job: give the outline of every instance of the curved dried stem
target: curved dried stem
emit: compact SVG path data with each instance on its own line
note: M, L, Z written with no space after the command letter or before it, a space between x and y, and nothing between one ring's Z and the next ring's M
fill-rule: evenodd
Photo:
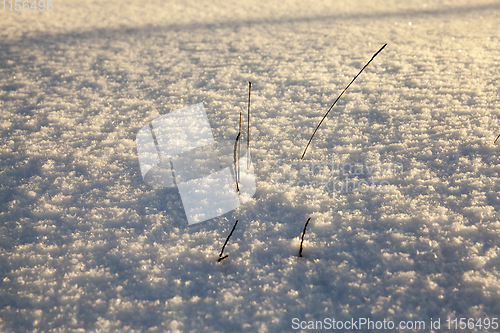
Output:
M302 253L304 238L306 231L306 229L311 219L311 217L309 217L308 220L307 220L303 230L301 243L300 246L299 253L299 257L302 257Z
M225 242L219 255L219 257L218 262L219 262L228 257L228 255L223 256L224 250L227 244L235 229L238 222L238 220L237 219L232 229Z
M364 70L379 53L384 49L387 44L384 44L372 57L365 65L360 71L346 87L337 98L332 105L328 110L314 131L300 159L302 160L303 159L308 148L313 138L320 126L334 106L344 93L356 79Z

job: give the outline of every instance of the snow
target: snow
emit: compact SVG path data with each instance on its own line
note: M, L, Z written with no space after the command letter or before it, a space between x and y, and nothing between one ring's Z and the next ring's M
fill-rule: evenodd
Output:
M491 1L317 1L314 5L298 0L238 2L234 1L53 1L54 11L0 12L0 332L294 332L293 320L317 322L330 317L344 322L368 317L373 321L423 321L426 327L391 331L430 332L430 322L440 319L440 331L446 331L447 318L497 318L500 312L499 199L500 147L493 143L500 130L497 114L500 109L498 24L500 3ZM189 225L178 190L150 188L142 179L135 140L138 130L155 118L190 105L204 103L214 138L231 142L236 137L240 110L246 111L249 79L252 83L251 155L258 188L253 198L237 209L206 222ZM388 44L338 102L317 133L303 161L298 161L315 127L340 92L384 43ZM323 181L356 183L357 189L334 191L318 185ZM236 219L240 221L224 251L229 257L217 263L218 254ZM312 217L305 236L303 258L298 257L301 233L308 217ZM386 184L368 189L360 182Z

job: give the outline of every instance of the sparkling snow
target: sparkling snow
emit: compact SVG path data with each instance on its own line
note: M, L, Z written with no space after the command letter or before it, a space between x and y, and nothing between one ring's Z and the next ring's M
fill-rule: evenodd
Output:
M492 144L500 130L500 68L500 2L481 0L435 1L251 1L53 1L54 11L0 12L0 332L291 332L293 321L354 320L367 317L374 321L425 321L425 329L408 329L403 332L430 332L430 321L440 319L443 333L448 318L500 318L500 174L500 143ZM231 141L236 137L240 110L246 111L248 80L252 81L251 149L258 190L253 199L236 210L203 223L188 225L178 190L149 188L142 179L135 141L136 132L149 121L186 106L203 102L215 137ZM320 128L301 165L299 159L314 128L340 92L384 43L389 43L339 101ZM358 189L336 193L318 185L324 180L357 184ZM236 219L240 221L226 248L227 260L217 263L218 254ZM303 257L298 257L301 232L308 217L312 217L305 237ZM343 170L330 170L331 165L341 165ZM373 181L384 186L367 188ZM315 172L313 164L326 172Z

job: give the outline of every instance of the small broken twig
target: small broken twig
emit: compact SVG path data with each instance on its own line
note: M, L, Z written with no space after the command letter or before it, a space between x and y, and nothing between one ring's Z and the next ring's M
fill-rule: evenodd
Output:
M344 93L356 79L364 70L379 53L384 49L387 44L386 42L380 49L379 49L365 65L346 87L337 98L329 109L324 116L314 131L301 157L301 161L303 159L308 148L313 138L320 126L334 106Z
M240 138L240 134L239 132L235 140L234 151L234 163L235 169L236 187L238 194L239 192L239 181L238 166L237 155L237 151L238 143Z
M242 113L240 109L239 125L238 140L238 153L237 170L237 174L238 183L240 180L240 159L241 141L241 131ZM238 191L239 193L239 190Z
M306 229L311 219L311 217L309 217L304 227L302 235L302 239L300 245L299 253L299 257L302 257L302 253L304 238L306 231Z
M232 235L235 229L238 222L238 220L237 219L232 229L225 242L223 246L220 255L219 253L219 257L218 262L219 262L228 257L228 255L223 256L224 250L228 242L228 241Z
M247 171L249 170L250 166L250 156L249 151L250 133L250 103L251 85L251 81L249 81L249 86L248 103L248 107L247 126Z
M494 142L495 144L500 137L500 133L495 140Z

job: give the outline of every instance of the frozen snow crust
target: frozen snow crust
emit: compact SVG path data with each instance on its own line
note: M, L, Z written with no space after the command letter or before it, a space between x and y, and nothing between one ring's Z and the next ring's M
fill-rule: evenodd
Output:
M0 332L291 332L294 319L312 321L369 318L374 321L425 321L426 330L399 330L406 332L430 332L430 321L441 318L441 332L448 318L491 318L500 316L499 250L500 146L492 143L499 132L500 80L498 23L500 4L487 1L420 2L392 1L307 2L299 1L268 2L194 1L98 2L85 0L56 2L52 12L0 12ZM144 124L174 110L203 101L215 139L235 139L240 110L246 111L248 80L252 81L252 157L258 189L252 201L218 218L189 227L177 189L154 189L143 183L134 138ZM315 126L346 84L382 44L389 43L340 100L314 138L303 165L296 164ZM230 257L217 264L218 254L236 219L240 220L224 252ZM299 239L305 222L310 217L302 258L298 258ZM342 165L341 169L306 170L314 164L329 168L326 163ZM339 192L339 184L346 179L359 187ZM317 184L325 179L337 184L336 193ZM367 190L362 181L384 183L380 190Z

